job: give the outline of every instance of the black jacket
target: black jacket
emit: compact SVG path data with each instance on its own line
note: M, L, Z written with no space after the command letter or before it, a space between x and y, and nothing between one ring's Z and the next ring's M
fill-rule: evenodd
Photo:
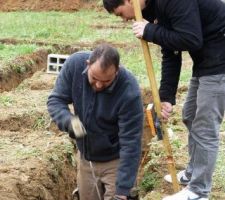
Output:
M161 46L163 55L162 64L162 76L160 90L160 97L162 101L168 101L175 105L175 96L179 79L181 67L181 51L188 51L193 60L193 76L197 77L209 75L213 75L225 73L225 4L220 0L150 0L146 2L146 7L142 12L144 18L150 22L145 28L144 32L143 39L157 44ZM156 18L158 23L153 23Z
M70 56L66 61L58 77L53 91L49 97L47 103L49 113L60 129L63 131L69 132L71 137L74 138L74 134L70 131L71 112L67 104L73 104L75 114L79 116L88 134L83 139L77 139L77 145L82 155L88 160L102 162L108 161L120 158L120 162L118 170L116 188L117 194L121 194L128 195L130 190L134 184L138 168L141 151L141 137L143 122L143 111L140 90L136 80L132 74L124 68L120 67L117 77L109 87L100 92L95 92L90 86L86 70L87 66L86 60L90 57L90 52L79 52Z

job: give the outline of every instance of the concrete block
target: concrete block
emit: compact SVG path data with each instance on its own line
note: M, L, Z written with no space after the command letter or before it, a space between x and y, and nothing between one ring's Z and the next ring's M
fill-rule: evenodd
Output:
M51 54L49 54L47 60L47 73L58 74L59 74L59 73L62 68L64 63L69 56L69 55L52 54Z

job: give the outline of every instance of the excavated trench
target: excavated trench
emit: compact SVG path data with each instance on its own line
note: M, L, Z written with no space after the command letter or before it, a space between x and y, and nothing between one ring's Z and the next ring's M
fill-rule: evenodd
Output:
M12 70L0 74L0 136L0 199L5 200L72 200L71 195L76 185L76 160L75 158L76 150L67 135L59 131L55 125L51 121L46 108L46 101L56 79L56 75L46 73L47 59L47 55L52 52L49 50L40 50L32 54L18 58L14 62L26 68L26 72L22 74ZM82 47L70 47L59 47L62 54L70 54L78 49L82 49ZM149 91L143 90L144 107L152 99ZM145 122L145 133L149 131L147 124Z
M0 126L0 194L0 199L7 200L56 200L71 199L71 195L76 183L76 172L75 149L67 136L58 131L54 124L51 124L46 108L46 101L55 81L56 77L45 73L47 56L49 52L46 50L41 50L30 55L16 59L15 62L19 65L26 67L26 72L20 75L15 71L9 70L1 76L0 82L1 87Z

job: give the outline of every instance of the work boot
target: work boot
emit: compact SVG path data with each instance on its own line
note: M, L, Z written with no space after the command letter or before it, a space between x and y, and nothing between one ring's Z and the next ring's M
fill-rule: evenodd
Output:
M190 179L186 176L185 171L186 170L183 170L179 172L178 171L177 176L178 182L182 185L188 185L188 184L190 181ZM170 174L164 176L164 180L165 180L170 183L172 183L172 179Z
M186 187L187 188L185 188L179 192L173 195L169 196L166 197L161 200L208 200L208 198L199 196L199 195L191 191Z

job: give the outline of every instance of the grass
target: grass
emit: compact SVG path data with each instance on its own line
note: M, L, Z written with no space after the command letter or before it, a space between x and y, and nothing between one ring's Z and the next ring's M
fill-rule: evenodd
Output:
M100 12L96 15L96 11L86 10L81 10L78 12L71 13L59 12L10 12L8 13L0 12L0 30L5 30L0 32L0 38L13 38L17 39L38 40L51 42L56 43L61 43L88 42L92 42L96 40L102 40L102 35L110 41L120 41L129 42L133 35L127 28L119 29L110 28L107 30L100 28L93 28L94 25L105 25L114 23L118 25L122 24L123 26L122 20L116 17L105 12Z
M217 190L225 193L224 174L225 176L225 164L224 166L225 160L225 134L224 136L225 128L225 119L221 125L221 132L223 132L223 137L221 134L221 138L219 151L218 158L217 160L215 173L213 179L213 188L215 188Z
M4 95L0 95L0 107L2 105L8 107L6 106L11 106L13 103L13 99L9 96Z
M5 38L24 39L32 41L41 41L50 43L69 44L87 42L102 41L103 39L109 42L120 43L128 46L128 48L118 48L121 54L121 61L131 72L135 74L139 82L143 86L149 86L149 81L146 75L146 69L142 50L138 40L133 36L130 23L125 23L119 18L102 11L97 13L93 10L80 10L82 11L72 13L58 12L10 12L8 13L0 12L0 19L1 17L0 28L5 31L0 33L0 38ZM38 48L36 45L6 45L2 44L0 47L0 61L3 60L5 62L19 55L22 55L34 51ZM159 66L159 58L154 56L153 59L157 79L160 75ZM95 26L101 27L96 29ZM3 23L3 21L7 21L7 23ZM123 27L121 28L114 28L116 27Z
M218 157L216 167L215 173L213 179L214 183L213 181L213 187L214 189L225 193L224 177L225 173L225 164L224 166L225 160L225 153L224 155L225 149L225 140L223 139L220 144L220 148Z
M3 66L9 62L15 59L16 57L24 55L33 53L34 52L38 49L41 48L34 44L21 44L17 45L7 44L1 44L0 42L0 70L2 65Z
M155 173L150 172L146 172L144 175L144 177L141 183L140 184L140 189L144 191L144 192L148 192L153 190L154 188L158 186L159 182L159 178L157 174Z

